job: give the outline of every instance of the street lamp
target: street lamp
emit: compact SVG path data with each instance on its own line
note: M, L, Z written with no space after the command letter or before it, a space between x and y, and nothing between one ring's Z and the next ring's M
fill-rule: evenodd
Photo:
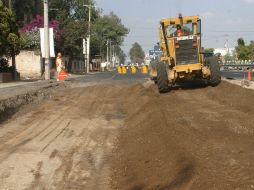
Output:
M89 10L89 18L88 27L88 31L87 46L88 46L87 49L87 73L89 73L90 63L90 49L91 33L91 11L92 5L83 5L83 6L88 8Z

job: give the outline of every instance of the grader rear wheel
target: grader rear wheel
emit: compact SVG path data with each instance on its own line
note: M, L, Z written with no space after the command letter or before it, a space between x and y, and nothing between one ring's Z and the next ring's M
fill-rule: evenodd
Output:
M219 63L217 57L213 56L214 57L209 57L206 59L206 63L210 69L211 74L209 80L209 84L213 87L218 86L216 85L220 84L221 80L221 75Z

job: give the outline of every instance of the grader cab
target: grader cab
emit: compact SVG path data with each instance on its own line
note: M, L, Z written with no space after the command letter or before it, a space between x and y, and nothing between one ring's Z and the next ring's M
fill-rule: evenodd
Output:
M197 16L192 16L182 17L180 14L178 18L162 19L160 22L160 47L162 51L161 57L156 66L156 72L153 72L154 78L158 86L159 92L165 92L169 91L170 87L176 84L177 82L197 80L204 80L212 86L216 86L220 83L221 79L220 69L217 58L214 56L209 57L205 57L202 49L201 42L201 19Z

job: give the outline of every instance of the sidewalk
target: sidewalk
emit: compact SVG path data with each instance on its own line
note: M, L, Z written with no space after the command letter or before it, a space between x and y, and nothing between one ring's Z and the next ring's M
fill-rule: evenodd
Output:
M14 87L28 85L39 83L43 81L44 80L37 80L35 81L17 81L5 83L0 83L0 90L4 88Z
M45 83L49 82L53 83L51 82L57 82L55 81L57 80L53 79L47 81L39 79L40 80L29 80L17 81L5 83L0 83L0 91L3 88L13 87L17 86L21 86L35 84ZM84 75L72 75L68 77L67 81L75 79L75 78L84 77Z
M236 79L229 80L231 79L229 79L223 78L223 80L235 85L241 86L243 88L254 90L254 81L250 81L246 80L242 79L244 80Z
M33 92L39 91L41 89L56 86L59 84L55 81L51 80L52 81L43 81L25 82L1 83L0 86L0 101L3 100L11 98L16 96L28 94L28 93Z

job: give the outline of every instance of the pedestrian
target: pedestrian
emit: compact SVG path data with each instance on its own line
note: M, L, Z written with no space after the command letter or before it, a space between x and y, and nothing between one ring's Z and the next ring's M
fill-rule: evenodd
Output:
M64 80L65 76L64 79L62 75L67 76L67 75L64 70L65 68L64 62L62 58L62 54L59 52L57 55L56 61L57 77L57 81Z

